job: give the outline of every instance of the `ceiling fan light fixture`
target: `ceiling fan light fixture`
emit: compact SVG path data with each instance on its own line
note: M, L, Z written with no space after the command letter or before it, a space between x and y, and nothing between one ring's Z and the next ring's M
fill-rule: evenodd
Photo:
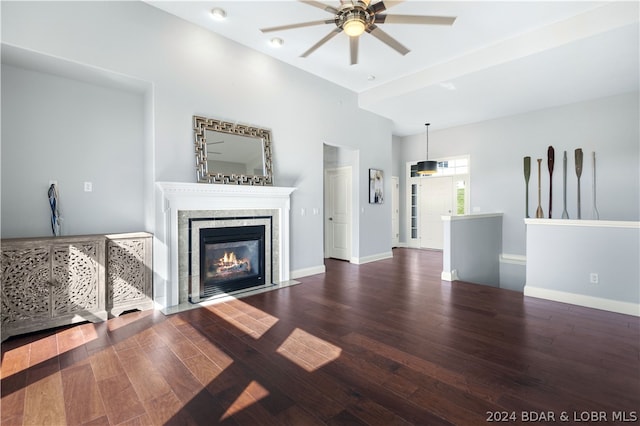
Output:
M354 17L347 20L343 25L343 29L348 36L353 37L357 37L363 34L366 26L364 20L358 17Z

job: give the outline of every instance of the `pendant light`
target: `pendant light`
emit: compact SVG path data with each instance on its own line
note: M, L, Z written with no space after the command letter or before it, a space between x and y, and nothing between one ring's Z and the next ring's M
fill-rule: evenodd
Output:
M432 175L437 173L437 161L429 160L428 154L429 134L429 127L430 123L425 123L426 129L426 160L418 162L417 167L417 175Z

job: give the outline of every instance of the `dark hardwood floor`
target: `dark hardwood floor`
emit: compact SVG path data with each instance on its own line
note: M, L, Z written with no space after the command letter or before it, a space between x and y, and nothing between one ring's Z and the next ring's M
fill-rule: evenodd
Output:
M477 425L505 420L510 424L528 423L532 420L553 420L544 424L619 424L640 417L640 322L639 318L531 298L515 292L460 282L440 282L441 252L394 249L394 258L358 266L328 259L327 273L301 279L302 284L229 302L167 316L151 311L130 313L103 323L88 323L9 339L2 344L1 425L208 425L212 424L267 425L443 425Z

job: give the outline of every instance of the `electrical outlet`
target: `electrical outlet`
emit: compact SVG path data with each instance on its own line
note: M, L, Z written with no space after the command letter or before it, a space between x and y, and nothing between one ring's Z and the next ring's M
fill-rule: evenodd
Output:
M598 284L599 282L599 275L596 273L590 273L590 284Z
M84 182L84 191L87 192L92 192L92 182Z

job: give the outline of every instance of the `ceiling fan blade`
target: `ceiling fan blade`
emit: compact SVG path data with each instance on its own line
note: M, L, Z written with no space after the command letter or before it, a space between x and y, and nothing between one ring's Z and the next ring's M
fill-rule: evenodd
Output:
M416 24L441 25L452 25L455 21L457 17L433 16L425 16L403 15L386 15L376 15L375 22L376 23Z
M375 13L383 12L384 11L394 6L403 2L405 0L395 0L393 1L379 1L376 3L370 6L371 10Z
M338 27L334 29L328 34L310 48L301 55L299 56L303 57L307 57L308 56L332 38L342 31L342 29Z
M350 65L354 65L358 63L358 55L359 41L359 37L355 36L357 37L349 37L350 39Z
M333 24L336 22L332 19L330 20L323 20L307 22L278 26L260 29L260 31L264 33L278 31L307 27L326 24Z
M310 0L298 0L302 3L322 9L335 15L339 11L336 8L322 3L318 1Z
M405 55L411 51L403 45L394 38L382 30L373 23L367 30L370 34L389 46L398 52L402 55Z

